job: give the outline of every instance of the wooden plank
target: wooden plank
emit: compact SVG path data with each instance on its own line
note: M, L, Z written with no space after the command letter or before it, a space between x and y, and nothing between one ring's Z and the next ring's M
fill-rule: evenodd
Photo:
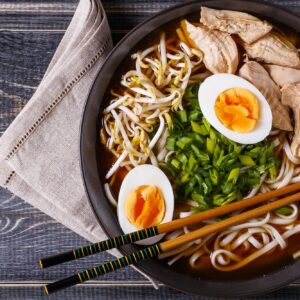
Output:
M70 21L77 4L78 0L33 0L29 1L0 1L0 43L1 47L0 58L0 134L4 131L34 93L59 42ZM42 256L50 254L55 250L62 251L84 244L84 240L48 217L1 188L0 193L0 299L40 299L44 296L41 287L45 283L71 274L75 271L111 259L109 254L100 254L79 262L67 264L42 271L37 266L38 259ZM199 299L162 286L159 292L155 293L151 285L139 274L130 268L107 275L100 280L65 291L50 298L53 299L126 299L138 299L144 297L148 299ZM102 1L107 12L115 41L119 40L127 31L150 15L160 10L185 1L173 0L156 1L140 0L133 1L123 0L106 0ZM296 283L272 295L250 299L299 299L300 291L300 283ZM300 1L294 1L264 0L291 9L295 12L300 13Z
M42 78L52 56L64 33L46 32L48 33L38 32L34 33L28 32L0 32L0 43L1 47L0 56L0 67L1 71L0 82L0 132L4 131L31 97Z
M49 30L65 30L67 27L75 9L76 5L72 4L62 6L50 4L22 6L21 4L16 5L16 10L14 10L14 6L9 6L0 4L0 13L2 16L0 19L0 30L20 31ZM105 1L104 6L106 10L112 30L122 30L124 32L129 30L142 21L151 14L183 2L179 0L170 2L170 0L162 3L150 2L113 2ZM295 1L287 1L286 5L290 4L294 12L300 12L300 8L299 5L292 5Z
M123 300L132 299L165 300L210 300L213 298L195 296L186 294L167 287L163 286L156 292L151 286L124 286L116 284L112 284L111 286L107 286L88 284L71 287L70 289L61 291L50 296L49 299L53 300L78 299L84 299L86 300L95 299ZM42 287L43 284L35 283L33 284L29 284L25 286L21 285L13 284L2 287L0 286L0 299L6 300L10 299L17 300L36 300L45 299ZM287 287L279 291L267 295L248 298L226 298L229 300L286 300L299 300L300 289L298 288Z
M79 270L85 269L109 260L114 258L107 253L101 253L84 259L43 270L39 269L39 259L43 257L69 250L79 246L87 244L87 241L77 235L38 210L23 201L2 188L0 191L0 247L1 251L0 262L0 283L12 281L41 281L39 280L52 281L70 275ZM145 278L131 268L127 268L114 273L107 274L101 278L101 282L114 280L121 281L145 281Z

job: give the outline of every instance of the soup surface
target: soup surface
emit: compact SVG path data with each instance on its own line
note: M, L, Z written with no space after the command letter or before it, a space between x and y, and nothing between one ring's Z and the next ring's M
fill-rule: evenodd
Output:
M262 193L292 183L300 181L300 160L291 153L291 146L293 139L293 133L274 126L268 137L258 145L242 146L238 153L239 159L235 168L228 165L227 172L217 170L217 175L213 173L214 167L213 163L204 165L198 168L195 163L189 173L183 169L184 162L178 158L185 154L191 162L191 150L185 150L185 143L180 149L179 139L192 137L191 133L199 133L208 139L215 133L214 129L210 126L207 133L202 134L194 123L202 126L203 117L197 101L196 107L187 100L197 96L187 96L188 87L197 84L201 84L211 73L204 60L207 54L200 51L193 43L189 43L189 39L180 24L182 20L176 20L151 33L148 37L136 46L120 66L114 77L106 94L103 110L108 107L127 93L129 97L142 98L147 95L140 94L141 90L136 89L142 79L133 76L129 80L137 80L136 85L123 86L124 76L130 70L135 70L137 60L141 59L141 66L147 63L154 66L158 73L149 71L149 78L158 86L160 91L172 93L171 84L169 91L165 88L158 74L165 63L169 62L168 69L174 69L175 75L179 72L172 64L171 60L176 60L176 49L180 48L183 54L188 56L188 52L181 43L186 42L189 49L195 49L195 54L190 54L191 60L194 64L187 85L184 89L180 104L164 113L167 136L165 145L173 138L177 143L173 150L167 149L166 153L170 154L170 160L164 158L159 165L169 178L173 187L175 195L175 208L174 219L182 217L182 213L193 213L235 201L242 201L243 197L252 196L256 193ZM250 278L285 266L293 261L300 250L300 235L296 234L287 239L286 246L282 248L278 245L245 265L233 270L225 269L247 258L275 240L274 233L256 231L252 235L238 246L233 247L234 242L246 235L253 226L246 227L224 235L227 239L231 238L231 242L224 246L216 246L217 235L210 237L201 247L193 244L176 253L168 255L162 260L180 272L184 272L206 279L228 280L242 278ZM122 182L129 171L134 167L129 161L123 165L118 167L113 176L107 178L108 173L118 158L111 150L122 148L122 142L118 145L116 141L123 136L117 132L118 138L107 137L107 133L101 132L102 143L100 147L101 159L99 163L99 169L103 182L108 182L113 195L117 199ZM225 186L229 191L220 190L218 195L213 193L217 185L208 192L198 187L199 180L189 191L187 185L183 180L179 183L170 172L173 167L180 176L187 174L189 182L195 179L191 174L199 172L205 178L209 173L210 177L210 184L214 186L213 178L227 178L236 177ZM298 204L272 213L270 224L266 221L267 226L270 226L281 235L291 226L299 226L300 222L298 211ZM256 177L251 177L252 168L258 168L259 156L253 154L258 146L264 149L270 148L264 170ZM289 29L281 27L283 33L292 45L299 46L299 40L297 34ZM245 66L242 57L248 53L243 43L237 42L237 47L240 58L236 67L238 71ZM159 129L159 113L153 119L152 132L147 132L150 141ZM166 49L171 52L167 61L157 59L157 54L162 52L162 41L166 43ZM133 53L139 53L154 45L160 45L156 50L141 58L137 55L132 58ZM232 252L236 259L225 253L216 254L215 266L212 262L212 255L219 247L224 251ZM187 20L200 28L198 15L187 16ZM165 238L172 238L190 231L197 227L186 228L178 234L172 233ZM283 220L295 212L296 216L283 226L276 218ZM226 147L220 142L223 138L222 133L216 132L219 139L220 147ZM175 131L176 123L181 128L180 138ZM142 163L154 163L148 155ZM147 73L150 67L144 66L143 75ZM167 71L163 71L162 76L167 81ZM241 144L235 143L232 149L236 150ZM238 36L233 33L233 41L239 40ZM267 99L270 105L274 119L274 114L271 101ZM252 182L244 182L250 175ZM108 124L113 123L111 115L108 120ZM185 115L192 125L186 124ZM190 117L196 112L200 112L198 116ZM222 154L220 150L216 156L221 158ZM175 67L185 68L184 63ZM111 140L116 146L108 146ZM209 188L209 184L204 180L203 184ZM200 172L206 166L208 171ZM130 113L124 109L127 114L130 120ZM253 156L246 156L252 151ZM214 144L214 152L218 144ZM119 130L119 125L113 130ZM157 157L160 155L153 150ZM209 201L213 196L214 202ZM197 185L198 191L194 192ZM255 221L261 222L261 218ZM294 124L295 120L290 123Z

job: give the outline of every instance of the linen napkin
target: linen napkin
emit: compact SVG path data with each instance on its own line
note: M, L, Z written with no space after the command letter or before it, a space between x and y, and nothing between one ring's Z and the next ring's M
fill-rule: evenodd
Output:
M61 42L56 51L40 85L28 103L5 132L0 140L0 185L8 189L15 194L83 237L92 242L102 240L106 238L90 207L85 193L81 176L79 154L79 132L81 117L86 99L92 84L104 60L112 46L111 34L105 13L99 0L80 0L73 18ZM118 256L119 252L115 251L111 253Z

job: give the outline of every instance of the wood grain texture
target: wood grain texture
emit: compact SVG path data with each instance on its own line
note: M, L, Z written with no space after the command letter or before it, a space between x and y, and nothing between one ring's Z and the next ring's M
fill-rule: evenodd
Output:
M0 1L0 135L6 129L30 98L41 80L49 62L71 19L77 4L79 0L58 0ZM39 269L37 263L40 257L51 254L55 251L64 251L85 243L83 239L45 215L5 190L0 188L0 299L44 299L42 288L44 284L100 262L104 262L112 258L109 254L104 253L78 261L51 268L43 271ZM199 299L162 286L157 293L148 281L133 269L127 268L103 277L99 280L67 290L48 298L51 299ZM119 40L125 33L147 17L162 9L185 1L175 0L149 1L143 0L104 0L103 4L106 10L115 42ZM300 282L272 294L250 299L300 299ZM266 2L275 3L300 14L300 1L267 0Z
M69 290L61 291L60 294L54 294L48 297L45 297L42 292L43 283L39 284L38 283L26 286L14 284L1 288L0 289L1 294L0 299L27 300L40 300L42 299L57 300L82 299L87 300L121 300L126 299L169 300L221 300L221 298L198 297L178 292L175 290L162 286L158 292L154 291L152 286L126 285L119 285L113 284L110 286L92 285L94 284L79 285ZM228 300L262 300L260 299L269 300L299 300L299 295L300 291L299 288L289 287L281 290L280 291L263 296L247 298L225 298Z

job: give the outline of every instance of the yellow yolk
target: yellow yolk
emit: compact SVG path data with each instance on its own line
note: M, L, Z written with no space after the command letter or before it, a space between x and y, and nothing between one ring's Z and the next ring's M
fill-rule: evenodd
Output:
M163 220L165 213L165 202L162 193L158 187L151 185L143 185L136 188L130 192L126 199L125 206L125 213L128 219L135 227L139 229L143 229L148 227L157 225Z
M215 104L215 111L218 118L222 123L226 127L234 131L241 133L248 132L254 129L256 125L257 121L259 117L259 104L255 95L248 90L244 88L231 88L221 93L218 97Z

